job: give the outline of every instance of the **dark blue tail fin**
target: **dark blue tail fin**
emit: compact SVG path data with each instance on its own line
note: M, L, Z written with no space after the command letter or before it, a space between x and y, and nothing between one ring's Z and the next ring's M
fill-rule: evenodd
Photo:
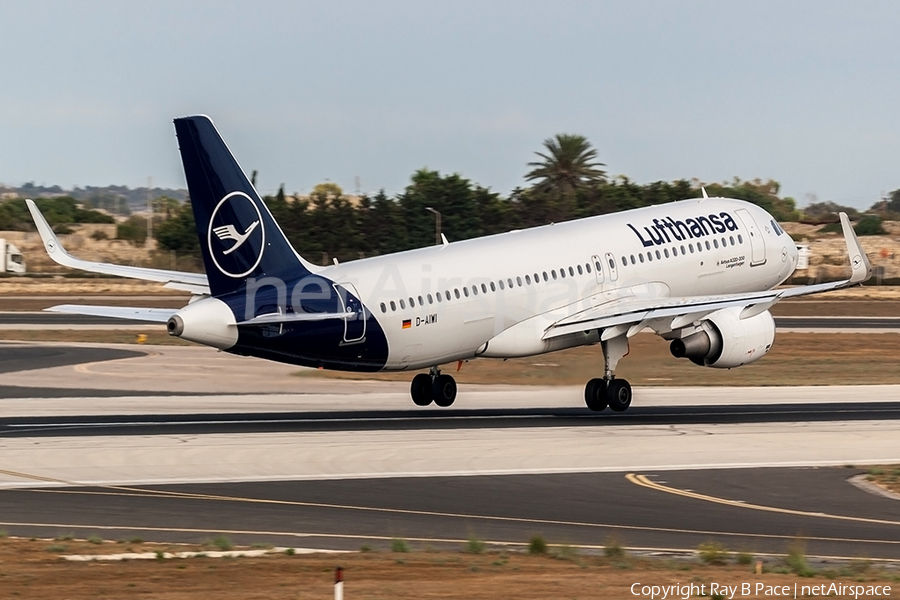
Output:
M295 252L256 191L234 158L210 119L205 116L188 116L174 121L201 248L212 295L219 296L241 289L248 278L275 277L287 280L303 277L311 273L312 267Z

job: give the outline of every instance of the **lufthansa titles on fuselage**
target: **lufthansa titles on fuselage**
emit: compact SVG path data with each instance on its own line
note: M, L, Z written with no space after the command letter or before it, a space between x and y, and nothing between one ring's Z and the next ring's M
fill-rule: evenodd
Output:
M723 211L718 214L713 214L677 220L670 217L654 218L651 225L643 226L644 235L631 223L627 224L639 239L644 247L649 247L689 239L695 239L729 231L737 231L739 228L733 217L728 213Z

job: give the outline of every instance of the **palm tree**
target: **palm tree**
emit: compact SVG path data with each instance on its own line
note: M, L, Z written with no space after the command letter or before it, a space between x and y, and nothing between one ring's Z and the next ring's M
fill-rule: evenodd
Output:
M539 180L533 189L538 192L554 192L562 196L567 195L581 186L606 180L606 172L598 167L604 167L604 163L594 162L597 157L597 153L584 136L568 134L558 134L552 138L548 138L543 142L548 154L536 152L543 160L538 162L531 162L527 165L535 168L525 176L527 180Z

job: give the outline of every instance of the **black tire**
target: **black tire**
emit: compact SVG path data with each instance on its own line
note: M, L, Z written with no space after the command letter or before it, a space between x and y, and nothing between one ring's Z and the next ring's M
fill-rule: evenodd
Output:
M604 379L594 378L587 383L585 389L585 402L587 406L591 411L598 412L602 411L607 407L606 392L606 382Z
M616 412L623 412L629 408L632 400L632 390L630 385L625 379L613 379L608 384L606 390L606 397L609 407Z
M436 405L440 407L449 407L454 403L457 393L457 385L454 378L449 375L440 375L434 379L432 386L432 396Z
M432 400L432 383L431 376L427 374L418 374L413 378L410 390L410 394L414 403L418 406L427 406L431 404Z

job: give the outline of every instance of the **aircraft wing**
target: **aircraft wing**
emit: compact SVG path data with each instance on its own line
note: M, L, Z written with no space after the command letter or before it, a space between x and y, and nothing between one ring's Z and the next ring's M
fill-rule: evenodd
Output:
M33 201L28 199L26 203L50 258L60 265L90 272L158 282L164 283L167 288L187 291L199 295L209 295L209 289L208 281L205 274L155 269L89 261L76 258L67 252Z
M602 329L601 340L607 340L624 334L631 337L649 325L660 332L667 332L687 326L718 310L731 307L743 307L740 318L748 318L767 310L781 299L835 290L859 284L871 277L871 266L845 213L839 213L851 267L850 279L835 282L750 293L667 298L641 298L636 295L615 299L556 321L545 330L543 339L549 339L582 331Z
M148 308L109 306L66 305L58 305L44 310L51 312L115 318L152 322L160 322L164 323L179 310L177 309Z

